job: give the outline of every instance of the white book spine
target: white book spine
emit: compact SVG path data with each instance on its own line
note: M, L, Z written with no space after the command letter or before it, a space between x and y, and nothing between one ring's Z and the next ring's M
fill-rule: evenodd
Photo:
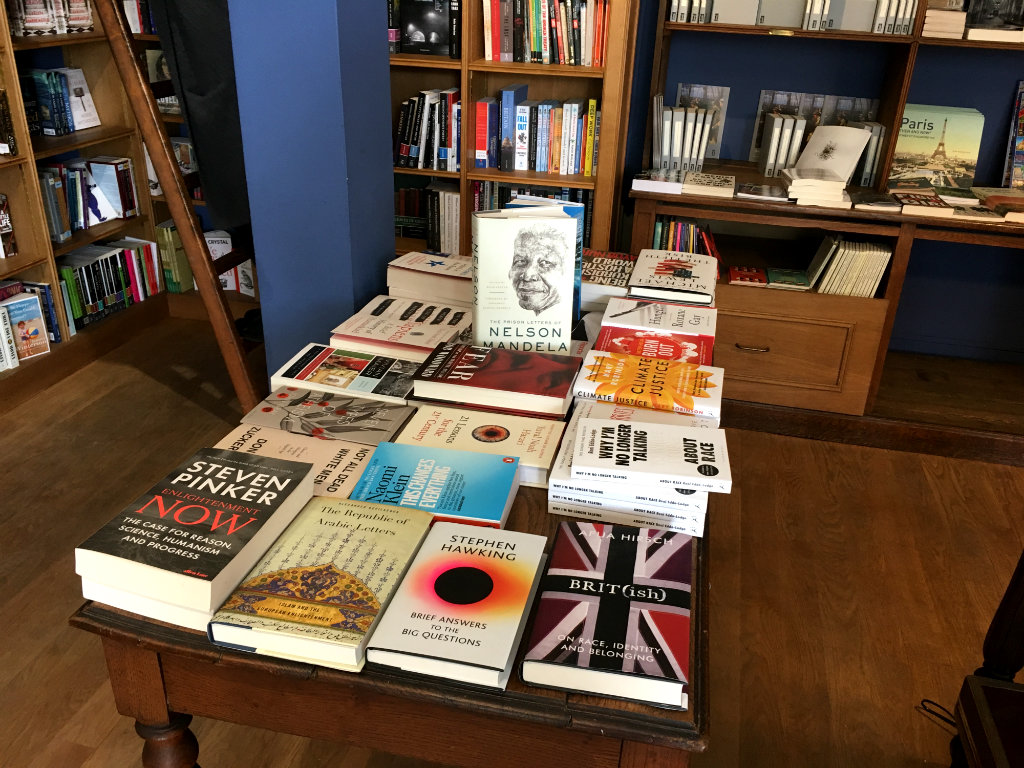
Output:
M528 170L528 157L530 137L530 106L524 102L516 106L515 123L515 143L514 170Z
M0 344L3 348L3 363L0 370L7 370L18 366L19 362L14 339L13 330L6 307L0 306L0 334L2 337ZM69 324L73 322L69 314Z
M699 522L686 518L669 518L665 519L653 517L639 513L623 513L581 505L548 501L548 513L587 519L615 524L625 524L640 527L656 527L676 531L693 536L702 536L704 529L704 520Z
M891 0L878 0L876 7L875 15L873 23L873 32L877 34L883 34L885 30L885 23L887 15L888 6Z
M572 103L567 102L562 105L562 129L560 157L559 173L563 175L571 172L568 167L569 157L569 145L570 125L571 123L574 133L575 123L573 116Z

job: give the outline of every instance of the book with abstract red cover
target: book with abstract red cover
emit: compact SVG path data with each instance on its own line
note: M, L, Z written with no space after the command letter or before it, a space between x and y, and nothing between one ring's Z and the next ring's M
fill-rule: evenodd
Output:
M711 365L718 309L661 302L614 298L609 300L594 347L598 351L620 352L628 354L670 360L676 360Z
M738 266L734 265L729 267L729 273L728 280L729 284L750 286L755 287L766 287L768 283L767 271L764 268L755 266Z
M581 363L581 357L476 346L458 343L439 344L414 374L413 392L416 399L502 408L506 411L565 415L572 401L572 385Z
M691 590L693 579L693 539L687 534L659 529L585 522L561 522L540 586L537 609L520 674L526 683L633 700L684 710L688 705L691 634Z

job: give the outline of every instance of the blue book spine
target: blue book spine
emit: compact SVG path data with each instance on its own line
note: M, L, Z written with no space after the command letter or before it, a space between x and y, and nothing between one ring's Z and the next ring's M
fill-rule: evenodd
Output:
M505 86L501 91L499 169L503 171L514 171L515 139L515 128L516 106L527 98L528 85L524 84Z

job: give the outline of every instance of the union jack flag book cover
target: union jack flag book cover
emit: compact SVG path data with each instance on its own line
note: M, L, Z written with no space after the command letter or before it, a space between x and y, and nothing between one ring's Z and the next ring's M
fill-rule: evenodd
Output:
M693 552L692 536L677 532L652 528L582 522L561 522L541 585L538 606L521 671L524 682L635 700L680 709L687 707L691 636L690 617Z

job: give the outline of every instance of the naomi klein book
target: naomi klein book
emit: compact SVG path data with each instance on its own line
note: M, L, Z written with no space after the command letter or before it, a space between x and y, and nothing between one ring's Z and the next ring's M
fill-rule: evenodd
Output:
M713 256L679 251L642 249L629 279L629 297L634 298L652 298L667 301L709 306L715 303L718 262Z
M503 527L517 492L520 480L518 458L513 454L497 455L454 449L392 443L381 443L375 450L351 494L352 499L382 504L418 508L428 511L438 520L450 520L482 526Z
M367 660L409 671L499 689L506 687L543 565L546 536L513 531L484 529L455 523L435 522L379 622L368 647Z
M724 378L724 369L706 365L619 353L590 350L574 383L573 392L577 398L612 402L622 405L660 410L712 419L717 427L721 416L722 383Z
M620 352L639 356L711 365L717 322L717 308L644 300L614 298L608 302L594 348L599 351Z
M416 408L376 400L315 390L305 387L284 386L274 390L258 405L241 419L243 423L274 428L297 434L327 439L339 439L374 446L380 442L390 440L414 412Z
M723 493L731 492L732 479L724 429L709 430L680 425L618 421L610 419L584 418L579 421L575 438L571 474L574 479L592 479L644 484L653 483Z
M556 207L526 207L496 211L474 212L472 222L474 272L473 344L516 351L569 355L574 320L574 294L576 282L576 258L577 224L575 219Z
M404 405L412 387L412 375L418 366L416 362L311 343L307 345L271 377L270 388L274 390L286 386L309 387L336 394L351 395Z
M204 447L123 510L75 550L75 571L86 581L110 588L105 593L120 592L128 603L111 602L114 606L176 624L181 612L158 612L160 602L192 612L196 618L205 615L205 620L184 625L202 630L206 621L312 496L313 472L311 464ZM132 594L142 597L140 605L130 600ZM154 613L139 610L151 604Z
M686 709L688 701L691 630L691 591L693 568L693 542L689 535L660 529L584 522L561 522L552 552L540 586L537 609L520 674L526 683L639 701L663 707Z
M496 408L530 415L534 413L561 416L567 412L572 402L572 385L582 362L580 357L457 344L440 344L415 373L414 394L419 399Z
M250 455L264 456L312 463L314 467L314 496L327 496L335 498L348 498L367 461L374 451L372 447L343 440L332 440L295 434L274 428L242 423L213 446Z
M405 444L456 449L482 453L519 456L520 486L547 487L548 474L565 427L564 421L435 406L424 404L406 425L394 442Z
M315 499L309 502L210 620L208 632L212 642L252 652L359 672L365 660L365 647L377 621L430 526L432 517L424 511L333 499Z

